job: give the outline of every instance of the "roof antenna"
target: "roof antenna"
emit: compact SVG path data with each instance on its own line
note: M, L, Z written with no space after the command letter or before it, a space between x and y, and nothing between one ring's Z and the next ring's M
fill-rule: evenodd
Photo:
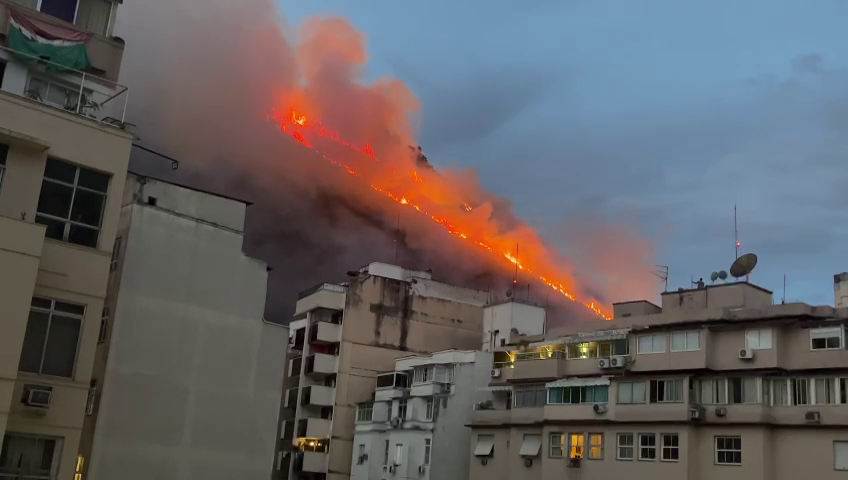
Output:
M783 279L783 293L782 304L785 304L786 302L786 275L784 272Z
M739 257L738 251L741 244L738 239L737 216L737 207L734 203L734 226L735 248L735 259L738 259Z
M651 273L665 283L663 292L668 292L668 287L669 267L664 265L655 265L655 269Z

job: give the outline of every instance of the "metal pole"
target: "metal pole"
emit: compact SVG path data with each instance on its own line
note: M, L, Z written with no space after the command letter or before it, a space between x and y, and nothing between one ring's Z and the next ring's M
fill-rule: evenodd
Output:
M129 92L128 90L129 89L125 90L126 94L125 101L121 118L121 123L123 124L125 120L125 117L127 108Z
M737 208L735 204L734 207L734 227L735 249L735 257L737 260L739 256L738 253L738 249L740 245L738 239L737 216Z

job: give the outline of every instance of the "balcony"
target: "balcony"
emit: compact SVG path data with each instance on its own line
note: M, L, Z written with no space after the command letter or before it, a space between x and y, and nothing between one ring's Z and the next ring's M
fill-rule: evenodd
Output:
M338 369L338 357L331 355L316 353L306 357L305 374L313 378L336 374Z
M333 406L335 389L331 387L313 385L315 386L304 386L301 397L301 405L306 406L317 406L321 407L328 406Z
M328 345L338 343L341 341L341 325L324 321L318 321L313 324L310 329L309 340L309 344L315 344Z
M327 419L313 418L307 418L298 420L297 438L328 438L330 435L331 422Z
M297 351L299 352L303 350L305 338L306 329L307 328L303 327L296 330L294 330L290 338L289 345L291 350Z
M293 408L297 405L298 387L294 387L287 390L285 396L285 401L284 406L287 408Z
M295 461L294 469L296 472L325 473L327 470L327 454L323 452L307 452L298 452Z
M340 311L344 309L346 288L340 285L323 283L302 292L298 296L295 311L295 316L301 315L313 310L320 309L336 310Z
M52 25L67 28L71 28L81 31L87 31L94 34L85 43L92 67L88 73L102 77L113 82L117 80L119 76L124 48L124 42L118 37L108 37L110 27L107 22L85 25L89 30L81 29L82 18L78 19L77 26L53 16L28 8L20 4L37 3L32 0L28 2L24 0L0 0L0 23L3 35L8 35L9 15L10 6L35 19Z

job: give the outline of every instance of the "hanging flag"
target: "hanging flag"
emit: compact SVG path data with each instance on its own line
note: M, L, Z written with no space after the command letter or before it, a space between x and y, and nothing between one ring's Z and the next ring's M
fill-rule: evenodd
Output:
M37 59L46 60L58 65L47 64L47 70L57 71L65 68L79 70L86 70L92 66L87 51L85 43L92 35L73 28L55 25L10 8L8 43L9 48L16 52L18 58L27 63L35 63Z

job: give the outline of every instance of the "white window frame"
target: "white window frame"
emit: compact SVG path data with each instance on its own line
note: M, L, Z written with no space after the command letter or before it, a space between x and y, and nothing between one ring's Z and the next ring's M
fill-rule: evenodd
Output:
M788 383L789 387L789 401L791 406L808 406L812 404L812 398L811 385L810 378L802 377L798 377L794 378L791 378ZM799 397L802 391L803 392L805 403L799 403ZM799 388L799 386L803 386L803 388Z
M75 378L77 363L79 359L80 346L85 325L85 314L87 311L87 306L71 302L46 297L34 296L33 301L37 300L49 301L51 306L48 308L31 305L30 312L35 312L48 314L48 326L44 336L44 342L38 372L21 372L31 375L45 376L50 377L71 379ZM74 319L79 321L79 326L74 354L74 359L71 368L71 373L69 377L46 374L42 373L50 332L50 328L54 316ZM83 308L83 314L70 313L62 310L56 310L56 302Z
M637 457L639 461L655 461L658 459L657 450L657 437L656 433L639 433L638 436L638 457ZM653 446L642 446L642 437L647 438L653 438ZM654 456L651 458L643 457L643 449L653 450Z
M428 466L430 465L432 445L432 440L429 438L424 438L424 454L423 465Z
M633 433L627 432L622 432L616 434L616 460L627 461L632 461L635 459L636 455L635 451L636 447L635 445L637 436ZM622 448L629 448L630 453L630 457L625 457L621 455ZM622 443L622 436L629 437L629 444Z
M406 399L399 399L398 402L398 406L397 415L402 421L406 420L408 413L408 403Z
M549 434L549 445L548 458L564 458L566 446L565 443L565 437L563 433L559 432L553 432ZM555 453L558 451L558 454Z
M427 397L425 400L425 420L432 420L434 416L435 405L435 401L434 397Z
M404 445L402 444L395 444L395 451L394 464L397 465L402 465L403 459L403 451Z
M764 327L762 328L745 329L745 348L752 350L769 350L773 348L774 338L774 332L772 327ZM767 342L763 341L767 337ZM762 345L766 342L767 346Z
M630 382L620 382L617 384L616 395L616 403L621 404L644 404L647 400L647 394L649 386L649 383L645 381L634 381ZM636 400L634 394L634 386L641 383L642 387L642 395L640 400ZM621 396L621 391L629 391L630 393L630 401L622 401Z
M25 478L35 480L54 480L58 472L61 457L62 457L64 443L62 438L24 433L21 433L7 430L4 435L3 443L5 448L11 449L11 445L12 439L16 439L42 441L54 441L53 456L49 475L45 476L37 475L30 476L19 470L7 470L0 467L0 478ZM30 454L34 453L30 450Z
M714 463L718 465L737 466L742 465L742 441L741 436L730 436L725 435L721 436L714 436ZM718 447L718 439L739 439L739 449L726 449L728 448L720 449ZM719 452L734 453L738 452L740 457L740 462L737 463L733 462L720 462L718 457Z
M660 436L660 461L667 462L678 462L680 455L680 437L678 433L661 433ZM673 450L677 452L676 458L666 458L666 450ZM676 445L666 445L666 439L670 439L672 438L676 439Z
M833 443L834 470L839 471L848 471L848 441L844 440L834 440ZM840 456L838 453L838 449L842 449L844 453L844 462L841 466L837 462Z
M685 395L683 379L679 378L674 379L653 379L648 381L647 392L647 402L659 404L668 403L682 403L685 399ZM664 400L651 401L651 383L656 381L657 392L662 387L664 394ZM675 386L677 382L680 382L680 399L668 400L666 394L669 390L674 393L678 392ZM667 385L669 384L673 386L669 388Z
M431 383L434 381L434 366L432 365L423 366L415 367L413 377L413 385L418 385L422 384Z
M812 328L810 330L810 351L823 351L840 350L844 349L844 326L840 325L839 326ZM839 338L839 346L835 347L815 348L813 346L813 340L823 338Z
M356 422L369 422L373 421L373 415L374 403L370 402L358 405L357 411L357 415Z
M668 340L668 333L655 333L653 334L645 334L637 336L637 354L661 354L666 352ZM642 339L651 337L651 351L646 351L642 349Z
M671 352L688 352L701 350L701 332L697 330L693 331L677 331L671 333L671 342L670 344ZM675 348L675 338L679 339L682 337L683 343L683 348Z

